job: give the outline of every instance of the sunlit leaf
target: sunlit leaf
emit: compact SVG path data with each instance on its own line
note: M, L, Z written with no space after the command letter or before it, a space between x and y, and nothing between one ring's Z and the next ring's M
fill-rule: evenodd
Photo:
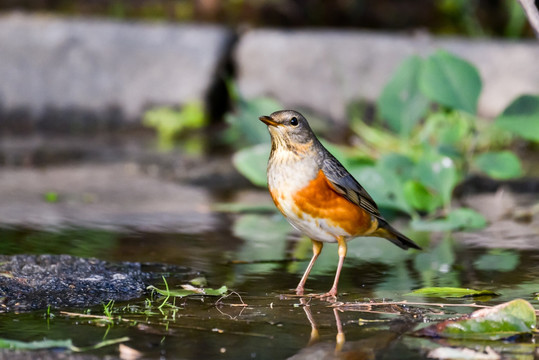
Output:
M377 105L380 112L381 116L395 132L405 135L409 135L412 130L425 113L428 107L428 99L420 92L418 83L420 68L423 60L417 56L413 56L408 58L401 64L383 90L378 100Z
M498 294L494 292L486 290L476 290L467 288L445 287L427 287L425 288L417 289L412 292L404 295L411 296L434 297L454 297L459 298L466 297L489 296L497 296Z
M476 229L480 229L486 227L486 219L479 213L471 209L465 208L459 208L450 212L446 218L433 220L428 220L414 219L411 223L412 228L416 230L429 231L444 231L453 230Z
M153 291L165 296L179 297L183 297L195 295L216 296L220 296L226 293L228 289L225 285L217 289L207 288L199 288L192 286L184 285L184 288L175 290L165 289L160 289L152 285L151 285L146 288Z
M478 71L472 64L463 59L442 50L439 50L425 60L424 64L421 68L419 84L421 90L424 95L430 99L448 107L466 111L472 114L476 113L478 100L482 85Z
M529 140L535 141L539 141L539 96L533 95L522 95L516 99L504 110L502 114L497 117L495 124L500 127Z
M267 177L266 173L267 169L267 164L271 148L269 143L265 143L240 150L233 155L233 163L237 170L255 185L266 187L267 183Z
M509 151L502 151L498 152L489 152L480 154L473 159L474 165L489 176L496 179L507 179L519 177L523 174L521 163L518 157L513 153Z
M414 334L421 336L440 337L458 339L489 340L498 340L531 333L536 325L536 317L534 308L530 303L522 299L517 299L491 308L487 308L476 311L469 315L456 320L449 320L429 326L418 331Z

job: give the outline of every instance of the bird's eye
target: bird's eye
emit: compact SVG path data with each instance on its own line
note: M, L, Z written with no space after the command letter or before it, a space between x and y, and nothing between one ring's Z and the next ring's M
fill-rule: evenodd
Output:
M297 126L299 123L297 118L296 117L292 117L290 120L290 124L293 126Z

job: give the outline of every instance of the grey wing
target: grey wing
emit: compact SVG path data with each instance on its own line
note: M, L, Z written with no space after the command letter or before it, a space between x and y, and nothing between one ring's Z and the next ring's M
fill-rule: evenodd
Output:
M368 193L339 162L332 156L330 155L325 158L322 164L322 170L327 179L330 181L336 191L351 202L361 207L375 216L381 216L377 205Z

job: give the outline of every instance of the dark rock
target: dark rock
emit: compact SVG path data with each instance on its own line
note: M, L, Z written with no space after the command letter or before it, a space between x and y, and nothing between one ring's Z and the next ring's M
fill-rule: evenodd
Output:
M154 272L147 272L145 266L138 263L123 262L119 263L111 263L93 258L82 258L66 255L24 255L6 256L0 255L0 312L4 311L41 309L50 306L54 308L67 307L86 307L106 303L110 300L121 301L140 297L144 294L152 279L161 275ZM170 266L152 267L178 277L182 275L191 274L189 269Z

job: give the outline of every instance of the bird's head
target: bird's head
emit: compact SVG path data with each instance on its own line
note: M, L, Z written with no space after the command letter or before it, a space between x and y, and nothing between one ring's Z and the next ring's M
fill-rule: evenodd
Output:
M296 111L290 110L280 110L282 111L277 111L268 116L261 116L259 119L266 124L271 135L273 146L284 146L289 149L293 149L296 147L304 147L309 144L313 144L316 138L307 121L303 115Z

